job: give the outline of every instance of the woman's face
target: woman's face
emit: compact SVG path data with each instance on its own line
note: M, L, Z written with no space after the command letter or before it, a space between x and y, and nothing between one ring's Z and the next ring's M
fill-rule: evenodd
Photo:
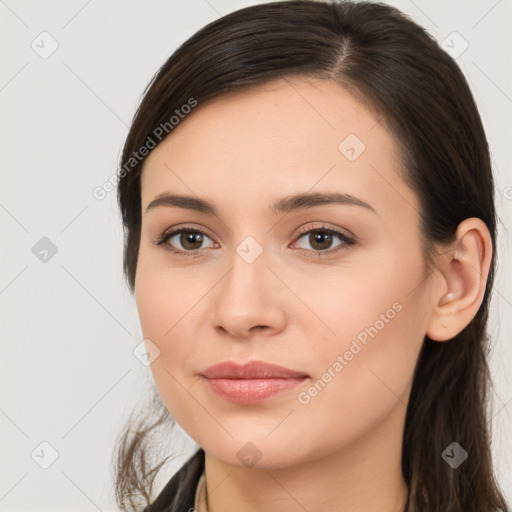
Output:
M135 291L142 331L150 353L161 351L150 367L161 398L176 421L206 452L227 464L241 466L251 459L261 467L283 467L317 459L369 440L394 439L398 448L415 364L426 332L432 300L421 254L418 199L399 177L400 156L392 136L375 116L332 81L277 80L248 91L228 94L198 105L147 158L141 180L142 222ZM308 378L266 381L269 385L285 383L286 391L261 398L257 391L266 388L260 381L253 381L253 393L248 395L245 381L229 396L218 394L202 374L211 365L229 360L242 365L254 359L296 370ZM212 204L216 214L171 202L146 208L160 194L184 195ZM352 196L353 201L337 202L285 201L297 194L335 194ZM159 246L154 243L162 235L184 228L186 232L174 234ZM232 381L216 381L219 386L236 385Z

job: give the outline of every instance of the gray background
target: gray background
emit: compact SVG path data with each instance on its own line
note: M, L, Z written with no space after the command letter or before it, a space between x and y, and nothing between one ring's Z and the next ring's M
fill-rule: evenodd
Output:
M132 353L142 340L136 308L122 278L122 231L114 190L103 200L94 199L92 189L103 184L114 172L129 123L143 90L152 75L178 45L205 24L233 10L260 2L225 0L154 1L138 2L85 0L47 1L0 0L1 46L0 87L1 126L0 167L1 176L0 215L2 234L0 293L1 321L0 374L0 511L115 511L110 460L115 437L132 407L148 398L151 387L150 371ZM500 221L498 254L499 262L490 327L494 342L490 363L494 378L493 449L498 479L512 501L512 462L511 443L512 384L506 373L512 362L512 277L510 271L510 227L512 212L512 188L510 124L512 116L512 47L507 33L512 17L512 1L451 1L402 0L391 2L429 30L439 40L451 45L476 97L490 143L497 185L497 204ZM157 485L162 485L195 449L194 443L178 428L172 448L182 455L165 467ZM42 442L50 443L58 457L46 470L39 466L52 462L52 448Z

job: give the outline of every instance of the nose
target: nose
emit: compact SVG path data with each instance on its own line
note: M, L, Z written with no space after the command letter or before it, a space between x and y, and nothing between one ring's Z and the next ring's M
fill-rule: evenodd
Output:
M236 339L245 340L256 335L264 335L269 336L284 330L286 320L284 308L287 292L285 285L276 276L276 270L269 268L267 258L262 254L254 261L249 263L235 253L232 259L232 266L217 286L212 298L213 302L212 321L215 328L230 335Z

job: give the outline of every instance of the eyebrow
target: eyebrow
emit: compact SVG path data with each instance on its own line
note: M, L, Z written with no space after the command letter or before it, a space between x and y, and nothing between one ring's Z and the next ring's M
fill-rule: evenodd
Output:
M329 193L325 192L317 192L313 193L302 193L291 195L281 199L269 206L271 213L275 215L285 214L318 206L335 204L357 206L363 207L378 215L375 209L369 204L356 197L349 194L333 192ZM218 216L218 211L215 205L211 202L197 197L164 192L153 199L146 208L145 212L161 206L182 208L199 212L205 214Z

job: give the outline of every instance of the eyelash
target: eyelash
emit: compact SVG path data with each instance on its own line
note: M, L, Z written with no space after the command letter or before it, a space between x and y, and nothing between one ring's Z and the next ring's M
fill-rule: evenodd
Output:
M294 243L300 239L304 235L313 232L318 232L327 233L339 237L343 243L333 249L318 251L306 249L298 249L307 252L313 252L317 257L338 252L356 244L356 240L341 232L322 225L317 227L301 230L294 241ZM186 226L170 232L161 234L153 243L157 246L160 246L164 244L171 238L176 235L184 232L193 233L198 233L211 239L208 234L201 230L190 226ZM185 251L173 248L172 246L168 245L164 249L176 254L191 257L197 256L201 249L197 249L192 251Z

